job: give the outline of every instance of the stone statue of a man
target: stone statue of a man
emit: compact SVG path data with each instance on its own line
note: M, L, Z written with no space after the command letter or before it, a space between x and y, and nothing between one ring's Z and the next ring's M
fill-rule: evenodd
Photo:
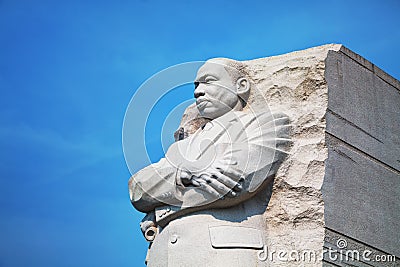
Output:
M151 267L172 266L264 266L258 256L264 245L264 223L262 215L267 207L273 177L285 155L285 147L288 143L289 120L284 114L270 112L266 103L254 100L261 98L254 87L243 63L233 60L220 58L207 61L198 71L196 79L194 93L198 115L208 121L192 134L185 134L185 129L181 129L179 141L171 145L163 159L141 170L130 178L129 185L131 201L136 209L147 214L140 226L147 240L152 242L146 263Z

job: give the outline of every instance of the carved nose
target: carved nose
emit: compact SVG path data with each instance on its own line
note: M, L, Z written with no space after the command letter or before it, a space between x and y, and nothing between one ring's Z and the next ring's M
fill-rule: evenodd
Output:
M201 90L195 90L194 93L194 97L197 98L201 96L204 96L205 94L205 92Z

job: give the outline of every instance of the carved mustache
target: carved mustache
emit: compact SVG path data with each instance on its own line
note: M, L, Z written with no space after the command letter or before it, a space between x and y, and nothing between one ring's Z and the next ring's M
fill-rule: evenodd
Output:
M196 105L204 104L208 102L210 102L210 100L208 98L204 97L200 97L196 99Z

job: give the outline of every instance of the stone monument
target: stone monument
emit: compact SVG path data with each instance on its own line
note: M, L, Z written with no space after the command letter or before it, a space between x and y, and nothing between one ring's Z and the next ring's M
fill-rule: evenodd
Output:
M176 141L168 150L164 158L133 175L129 182L131 202L137 210L147 214L140 225L145 237L150 243L147 263L149 267L173 266L398 266L400 254L400 112L400 83L366 60L341 45L325 45L283 55L240 62L223 58L209 60L200 68L194 82L196 103L188 107L175 134Z

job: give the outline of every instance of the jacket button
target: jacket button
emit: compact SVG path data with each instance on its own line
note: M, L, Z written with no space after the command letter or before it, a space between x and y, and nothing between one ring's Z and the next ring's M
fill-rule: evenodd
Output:
M170 242L173 244L175 244L177 241L178 240L178 236L176 235L172 235L170 238Z

